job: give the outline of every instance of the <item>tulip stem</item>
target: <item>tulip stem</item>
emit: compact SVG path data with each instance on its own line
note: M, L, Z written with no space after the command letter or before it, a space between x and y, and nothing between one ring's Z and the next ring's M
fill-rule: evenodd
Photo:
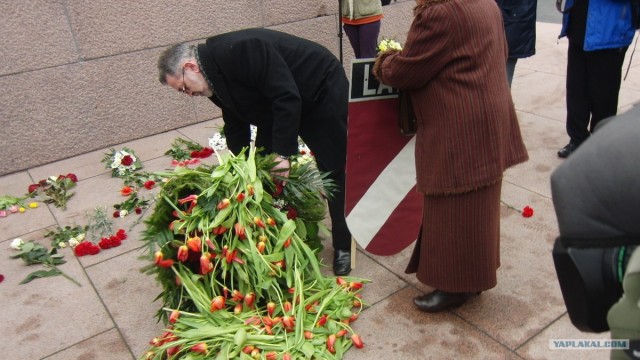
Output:
M82 285L77 281L59 269L57 266L53 265L48 265L51 267L55 268L59 273L61 275L71 281L75 284L80 287L82 287Z

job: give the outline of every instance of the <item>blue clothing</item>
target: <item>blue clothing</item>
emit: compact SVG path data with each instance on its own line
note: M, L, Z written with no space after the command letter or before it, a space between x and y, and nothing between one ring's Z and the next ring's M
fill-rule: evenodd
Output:
M625 48L629 46L633 39L635 31L633 21L631 1L627 0L589 0L583 48L584 51L590 51L606 49ZM571 9L576 1L583 1L581 0L567 0L565 10L563 17L563 25L559 38L566 36L569 25L571 13Z

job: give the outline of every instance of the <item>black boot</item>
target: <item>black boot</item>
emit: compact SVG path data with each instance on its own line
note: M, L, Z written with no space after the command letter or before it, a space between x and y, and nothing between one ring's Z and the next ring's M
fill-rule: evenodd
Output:
M419 309L425 312L434 313L454 308L460 306L469 300L473 296L480 293L452 293L439 290L434 290L433 292L420 296L414 298L414 302Z

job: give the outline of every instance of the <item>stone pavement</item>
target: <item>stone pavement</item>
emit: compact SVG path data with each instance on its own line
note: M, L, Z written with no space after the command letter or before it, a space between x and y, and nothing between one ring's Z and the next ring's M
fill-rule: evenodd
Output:
M552 243L558 234L549 185L549 175L562 161L555 153L568 142L564 127L564 94L567 41L557 39L559 24L538 23L537 55L518 61L512 93L531 160L506 172L503 185L503 202L517 208L529 205L536 211L533 217L526 218L504 205L502 209L502 260L497 287L453 311L437 314L425 314L415 309L410 299L430 289L403 272L412 248L390 257L373 256L359 249L353 275L373 280L362 295L370 306L353 326L366 343L364 349L349 350L344 359L576 359L608 359L607 350L574 351L549 349L549 339L607 339L609 334L582 333L572 326L562 299L551 256ZM137 258L142 254L140 235L144 225L135 226L122 246L104 251L95 256L74 257L69 249L61 250L67 261L60 269L81 283L81 288L61 277L38 279L26 285L17 284L36 267L26 267L21 260L8 258L14 251L8 247L12 239L36 240L48 245L45 233L56 226L84 224L85 212L100 206L110 207L123 200L118 192L122 184L120 179L112 178L100 161L109 148L0 177L0 194L19 196L25 193L28 185L51 175L75 173L80 180L66 212L48 205L0 220L0 273L6 277L0 285L0 339L0 353L4 359L39 359L56 360L79 359L136 359L146 350L150 339L161 333L162 325L155 322L154 315L160 304L152 302L160 290L153 279L138 271L145 263ZM177 136L205 144L221 121L217 119L120 145L134 149L149 171L165 169L168 159L163 154ZM620 112L625 111L640 98L640 68L635 60L620 93ZM115 227L129 229L136 217L115 220ZM328 264L331 260L330 244L323 254Z

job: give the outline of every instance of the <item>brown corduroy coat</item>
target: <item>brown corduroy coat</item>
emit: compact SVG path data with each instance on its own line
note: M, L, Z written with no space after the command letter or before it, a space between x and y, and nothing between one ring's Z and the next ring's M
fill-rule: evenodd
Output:
M416 142L416 166L418 190L427 195L440 195L464 193L495 183L501 179L505 169L528 159L528 155L524 145L506 77L507 45L500 11L494 0L428 0L416 7L415 16L402 51L383 54L378 57L374 72L383 83L408 92L412 100L418 123Z

